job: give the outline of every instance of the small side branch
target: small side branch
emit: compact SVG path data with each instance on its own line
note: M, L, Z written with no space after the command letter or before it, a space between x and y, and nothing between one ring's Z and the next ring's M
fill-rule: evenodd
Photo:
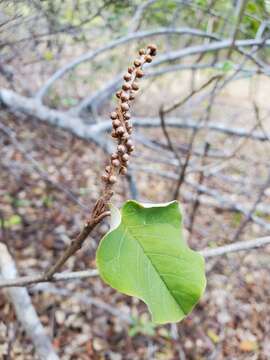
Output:
M67 260L79 250L84 242L96 225L102 221L106 216L110 215L109 211L100 212L102 213L95 218L95 213L98 212L103 211L102 207L106 205L101 205L100 210L99 207L100 201L98 201L97 204L92 213L89 220L85 224L85 225L75 240L71 242L71 243L63 254L59 259L44 275L44 281L49 279L64 265Z
M79 271L71 272L67 272L55 273L49 280L45 278L43 274L24 276L18 278L2 280L0 282L0 288L9 287L27 286L39 283L51 282L66 281L72 280L81 279L97 276L99 272L95 269L90 269L88 270Z
M259 238L251 240L244 241L240 241L235 243L211 249L205 249L199 252L206 258L213 257L224 255L233 252L237 252L250 250L259 248L270 244L270 237L262 237L264 238Z
M0 281L0 288L9 287L17 287L35 284L43 282L49 282L64 281L78 279L82 279L99 275L98 274L98 270L92 269L83 271L69 272L56 273L48 280L44 279L44 275L27 276L14 279L4 280ZM203 255L207 260L207 258L225 255L232 252L237 252L251 250L259 248L270 245L270 237L264 237L246 241L240 241L233 244L222 246L215 248L207 248L199 252Z

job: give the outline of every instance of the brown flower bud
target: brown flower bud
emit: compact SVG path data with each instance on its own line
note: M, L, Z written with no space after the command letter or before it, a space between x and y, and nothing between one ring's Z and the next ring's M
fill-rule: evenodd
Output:
M111 113L110 116L112 120L117 119L118 115L117 112L116 113L115 111Z
M118 172L122 175L126 175L127 173L127 168L125 167L121 167L120 171Z
M127 120L128 120L132 117L131 116L130 112L126 112L124 115L124 119Z
M151 55L147 55L145 56L145 60L147 63L151 63L152 61L152 56Z
M131 89L131 85L128 83L124 83L122 87L123 90L126 91L130 90Z
M121 125L121 121L117 119L116 119L114 120L113 120L112 124L114 128L116 128L120 126Z
M136 73L136 77L138 78L142 78L144 75L143 71L141 69L137 69Z
M139 50L139 55L142 55L140 56L145 55L146 52L145 49L144 50L143 48Z
M116 138L118 137L117 133L114 131L111 132L111 137Z
M128 111L129 110L129 106L128 103L125 103L121 104L121 107L122 111Z
M131 79L131 74L130 73L126 73L123 78L124 78L125 81L130 81Z
M129 149L132 145L133 147L133 143L131 139L128 139L126 143L126 145Z
M129 135L128 133L124 133L122 137L123 140L128 140L130 136Z
M129 97L130 100L134 100L135 98L135 92L133 91L131 91Z
M118 158L118 154L117 153L113 153L111 156L112 159L117 159Z
M132 84L132 89L136 91L140 88L139 87L138 83L134 82Z
M114 159L112 162L112 163L115 167L119 167L120 165L120 161L118 159Z
M108 180L109 180L110 183L113 184L115 183L117 179L116 178L114 175L111 175Z
M128 125L130 126L127 126L127 130L130 135L131 133L133 128L132 125Z
M135 67L139 67L143 64L142 63L140 59L136 59L134 62Z
M130 147L129 147L128 151L131 152L133 152L135 150L135 146L133 145Z
M108 176L107 174L103 174L101 177L101 179L105 182L107 182L109 177Z
M128 67L128 73L131 73L129 74L133 73L134 69L133 67Z
M151 55L155 56L157 51L157 46L154 44L150 44L146 47L149 49L150 53L150 55Z
M124 102L127 102L129 99L129 94L125 92L122 92L121 96L121 100Z
M119 98L121 97L121 91L120 90L116 92L116 97Z
M119 135L123 135L125 131L123 126L119 126L116 130L116 134Z
M105 170L108 174L109 172L110 174L111 168L110 166L106 166L105 169Z
M126 152L126 147L125 146L120 144L120 145L117 146L117 149L120 154L122 154Z
M126 162L129 160L129 156L126 152L124 155L123 153L122 159L125 163Z

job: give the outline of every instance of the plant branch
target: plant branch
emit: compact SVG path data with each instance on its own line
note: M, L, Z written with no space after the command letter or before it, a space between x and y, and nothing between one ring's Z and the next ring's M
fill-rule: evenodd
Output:
M22 326L33 343L34 346L37 353L41 359L54 360L59 359L42 325L32 304L30 296L25 288L12 288L6 290L15 311L16 315ZM9 284L16 281L17 272L15 264L5 245L0 242L0 282L4 284ZM22 283L20 286L24 286Z
M234 252L246 251L259 248L266 246L270 244L270 237L261 237L263 238L258 238L251 240L244 241L240 241L235 243L211 249L212 248L207 248L199 252L206 258L220 256L225 255L229 253Z
M104 211L104 206L99 199L89 219L85 224L83 228L77 237L71 243L56 263L45 273L44 278L49 279L62 267L67 260L69 258L73 255L79 250L86 239L98 223L99 224L105 217L110 215L110 211Z
M178 61L182 59L190 56L199 55L218 52L222 50L227 49L231 46L233 40L229 39L214 41L209 44L196 45L185 48L178 50L173 51L160 56L158 60L147 66L147 69L151 67L156 67L165 63L168 62ZM270 40L260 39L246 39L244 40L236 40L234 45L234 49L256 64L258 68L255 73L266 72L268 73L270 71L270 67L261 62L261 61L254 57L253 53L250 53L242 48L255 46L258 47L263 46L270 47ZM91 95L88 99L84 99L77 107L76 105L76 111L82 111L84 108L91 107L95 101L99 105L109 98L112 94L117 88L121 79L121 74L116 76L114 80L113 80L102 89ZM239 73L241 69L241 66L237 68ZM97 102L97 97L99 99Z
M59 79L64 76L67 72L72 70L79 65L84 62L92 60L97 56L103 53L113 49L119 46L132 41L155 36L172 34L173 35L190 35L202 37L207 37L218 40L218 37L214 34L209 34L205 32L196 29L188 28L180 28L176 29L168 28L162 28L157 30L151 31L146 31L131 33L126 36L116 40L96 50L87 53L75 59L71 62L56 71L46 82L39 90L36 95L36 99L42 100L55 81Z
M30 116L44 122L68 131L80 138L92 141L106 151L110 153L112 149L110 143L103 138L100 137L100 133L107 131L111 129L111 121L104 121L90 126L84 122L81 118L72 116L63 111L53 110L41 104L33 98L29 98L18 94L13 91L5 89L0 89L0 104L1 106L14 114L24 114L28 116L24 120L28 121ZM228 126L219 122L220 123L211 123L208 127L209 130L239 137L247 137L251 139L262 141L269 141L269 137L267 135L260 132L255 132L251 133L245 129ZM170 127L190 129L197 129L202 130L204 126L191 120L182 119L179 117L171 117L166 120L166 126ZM144 117L145 118L133 118L133 124L138 127L152 128L152 127L160 127L160 119Z
M156 45L148 45L147 50L141 49L139 52L140 58L134 61L134 66L128 68L128 72L123 77L125 81L121 91L117 92L118 104L115 111L111 113L112 125L112 137L117 139L118 146L116 151L110 157L110 164L106 166L104 174L102 175L103 187L102 194L96 203L89 217L80 233L70 244L62 255L54 265L44 273L44 278L48 280L63 266L66 261L80 249L86 239L95 227L98 224L107 216L110 214L108 204L113 195L113 187L117 180L117 175L126 175L129 157L134 148L131 138L132 128L129 120L131 116L129 112L131 102L135 97L135 93L139 88L136 80L144 76L141 66L152 61L152 57L156 55Z
M50 282L65 281L77 279L81 279L96 276L98 275L98 271L94 269L89 270L72 272L66 272L58 273L54 274L52 278L47 280L41 275L37 275L21 277L16 278L16 279L0 281L0 288L11 287L17 287L31 285L43 282ZM203 250L199 251L206 259L212 257L220 256L228 254L232 252L249 251L247 250L257 249L266 246L270 244L270 237L263 237L245 241L241 241L231 244L214 248L207 248Z
M198 209L199 209L200 201L201 190L198 188L193 206L190 217L190 223L188 228L190 235L191 236L192 236L193 228L194 222L195 224L195 219ZM204 152L201 161L202 168L203 167L207 164L205 164L208 152L209 152L210 147L210 143L206 142L205 141ZM203 170L199 172L198 186L202 185L205 177L204 171Z
M71 272L67 272L55 273L50 279L46 279L43 274L24 276L18 278L10 279L5 279L0 281L0 288L4 287L29 286L30 285L38 283L51 282L67 281L71 280L82 279L97 276L99 272L95 269L87 269L89 270Z

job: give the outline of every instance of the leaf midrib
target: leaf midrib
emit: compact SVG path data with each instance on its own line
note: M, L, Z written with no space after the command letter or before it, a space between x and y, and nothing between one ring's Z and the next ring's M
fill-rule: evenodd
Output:
M126 230L130 235L138 244L142 250L144 254L148 260L151 264L153 268L162 282L166 288L168 292L175 302L180 308L183 313L184 314L186 315L187 314L172 293L168 287L164 278L162 277L157 269L151 260L151 259L148 255L147 257L147 253L143 247L141 243L137 238L132 232L127 224L125 223L124 218L125 217L122 217L123 225L125 226Z

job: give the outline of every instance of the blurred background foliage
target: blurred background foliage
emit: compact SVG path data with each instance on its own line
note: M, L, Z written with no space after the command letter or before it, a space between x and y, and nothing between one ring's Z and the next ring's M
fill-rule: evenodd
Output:
M237 39L250 39L255 38L261 25L269 27L270 2L265 0L245 0L245 8L239 23L238 8L241 1L193 0L195 1L181 0L156 1L118 0L111 1L105 0L68 0L64 1L58 0L2 0L0 4L0 21L1 31L0 35L1 65L7 65L6 72L8 81L8 66L12 67L10 75L17 84L13 87L19 87L24 91L23 80L23 74L35 71L39 76L32 85L33 92L58 68L77 56L121 37L135 30L148 30L164 27L171 28L188 27L211 33L221 39L231 38L237 27ZM99 87L101 79L107 80L126 65L126 57L121 55L132 48L131 43L121 48L122 52L114 51L104 57L100 56L91 64L82 64L74 70L74 74L70 73L65 77L74 88L83 83L88 84L87 92ZM170 35L164 39L158 39L160 50L167 51L184 47L188 44L197 44L202 42L200 38L187 35L179 36ZM142 16L134 30L133 28L133 18L137 10L146 4ZM57 97L61 98L54 87L52 102L57 103ZM269 51L264 49L260 56L265 57L269 55ZM79 90L79 94L70 96L80 97L84 95ZM69 103L76 104L76 99L72 98ZM67 101L63 100L63 106L67 106ZM210 41L204 38L204 42ZM264 33L270 32L266 29Z

